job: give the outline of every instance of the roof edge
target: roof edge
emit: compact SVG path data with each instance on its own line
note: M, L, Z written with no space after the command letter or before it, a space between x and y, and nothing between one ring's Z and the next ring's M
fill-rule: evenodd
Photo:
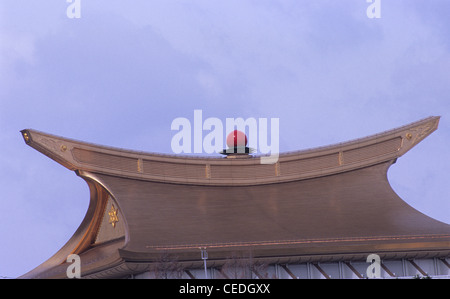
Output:
M22 136L27 144L52 159L71 170L105 174L143 180L171 183L195 185L250 185L278 183L312 178L349 171L389 161L394 161L408 151L438 128L440 116L432 116L404 126L377 134L354 140L323 147L279 154L269 163L263 160L264 156L252 156L246 159L206 158L148 153L103 146L56 136L30 129L22 130Z

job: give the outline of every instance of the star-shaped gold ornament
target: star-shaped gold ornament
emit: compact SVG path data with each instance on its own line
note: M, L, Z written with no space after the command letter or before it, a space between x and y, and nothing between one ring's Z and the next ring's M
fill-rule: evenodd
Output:
M109 222L115 229L116 222L118 222L119 221L118 216L118 209L115 208L113 203L111 206L111 208L108 214L109 216Z

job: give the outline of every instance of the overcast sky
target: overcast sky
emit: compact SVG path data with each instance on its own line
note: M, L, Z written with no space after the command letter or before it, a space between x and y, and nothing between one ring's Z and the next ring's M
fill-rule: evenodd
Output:
M193 119L194 109L202 109L203 117L232 118L280 118L280 152L303 149L345 141L384 131L433 115L442 115L439 129L400 159L389 169L389 179L395 191L411 206L440 221L450 223L450 0L381 0L380 18L369 18L366 11L370 4L364 0L221 0L157 1L81 0L80 18L69 18L66 11L70 4L64 1L1 0L0 5L0 208L0 276L18 277L44 262L67 242L83 219L89 203L89 191L86 183L72 172L25 145L19 131L28 128L89 142L142 151L171 153L171 122L178 117Z

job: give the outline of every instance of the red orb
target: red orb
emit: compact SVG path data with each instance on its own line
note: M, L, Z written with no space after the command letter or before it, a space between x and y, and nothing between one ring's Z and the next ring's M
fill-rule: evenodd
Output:
M227 136L227 140L226 141L229 148L241 146L244 147L247 145L247 136L242 132L238 130L234 130Z

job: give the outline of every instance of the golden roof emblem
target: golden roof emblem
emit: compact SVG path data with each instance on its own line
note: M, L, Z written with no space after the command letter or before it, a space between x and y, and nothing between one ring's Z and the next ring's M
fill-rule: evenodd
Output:
M118 216L118 209L114 207L114 203L113 205L112 203L111 208L108 214L109 216L109 222L115 229L116 222L118 222L119 221Z

